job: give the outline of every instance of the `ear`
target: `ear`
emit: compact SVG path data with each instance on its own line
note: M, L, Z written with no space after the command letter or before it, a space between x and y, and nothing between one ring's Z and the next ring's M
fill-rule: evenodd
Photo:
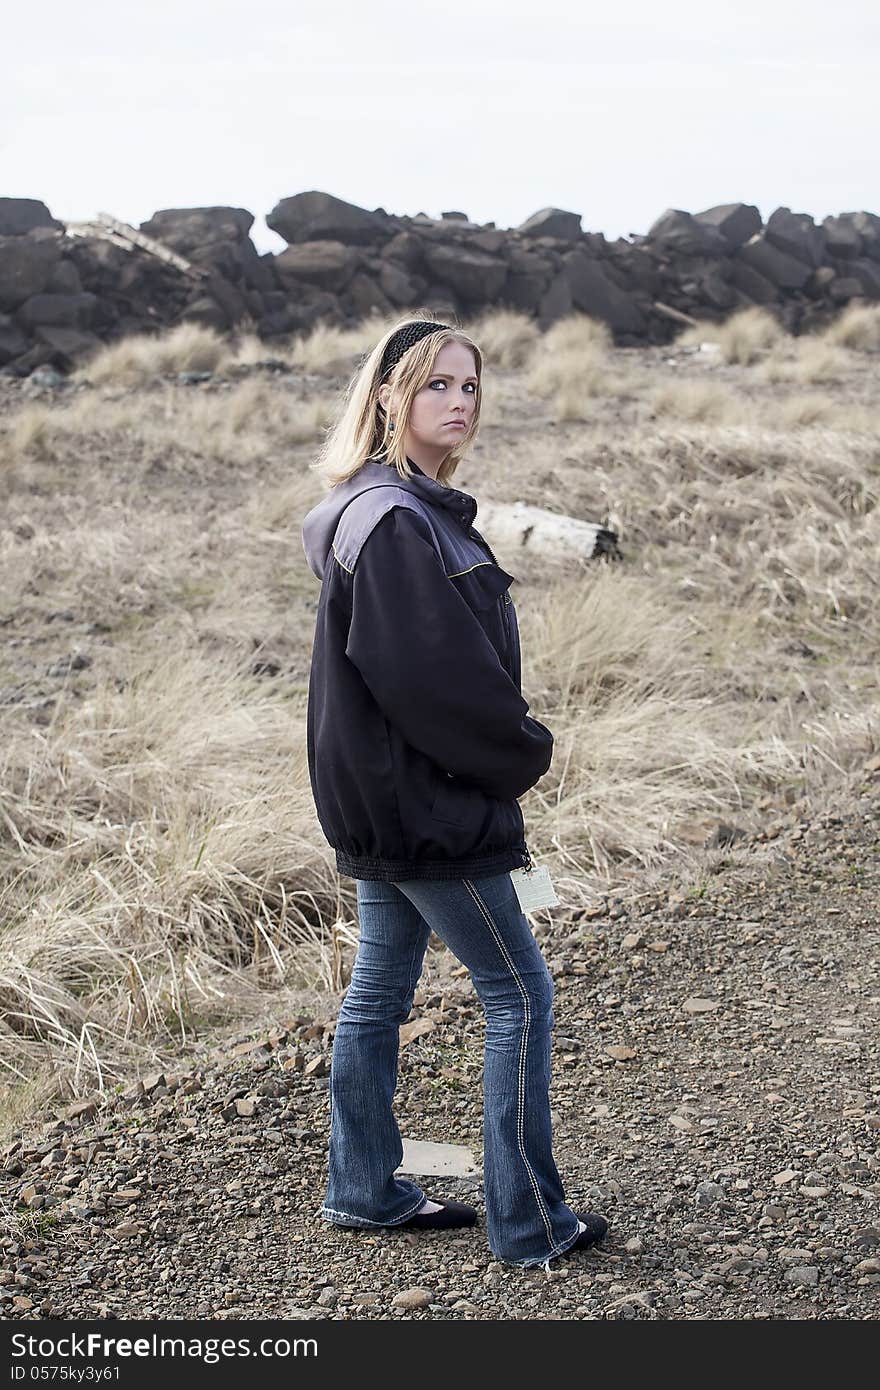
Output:
M390 393L390 385L384 384L379 388L378 395L378 400L384 411L387 413L388 405L388 401Z

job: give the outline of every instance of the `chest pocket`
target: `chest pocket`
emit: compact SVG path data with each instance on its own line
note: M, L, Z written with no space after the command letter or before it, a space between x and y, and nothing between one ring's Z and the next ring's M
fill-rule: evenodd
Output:
M462 574L450 577L471 608L480 613L489 609L501 599L508 604L512 602L509 592L509 588L515 577L496 564L489 562L476 566Z

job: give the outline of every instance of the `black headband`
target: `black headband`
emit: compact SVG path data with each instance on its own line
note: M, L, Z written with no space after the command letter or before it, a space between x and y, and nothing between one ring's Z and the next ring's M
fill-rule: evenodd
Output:
M382 358L380 372L380 380L384 381L390 372L408 350L428 334L446 329L450 326L432 321L419 320L405 325L392 336L386 345Z

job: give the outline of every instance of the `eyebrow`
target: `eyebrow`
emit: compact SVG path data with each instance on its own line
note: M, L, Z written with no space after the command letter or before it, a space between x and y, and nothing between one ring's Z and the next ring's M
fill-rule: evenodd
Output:
M440 377L441 378L450 381L456 379L452 375L434 372L432 374L432 378ZM478 381L478 377L472 375L465 378L466 381Z

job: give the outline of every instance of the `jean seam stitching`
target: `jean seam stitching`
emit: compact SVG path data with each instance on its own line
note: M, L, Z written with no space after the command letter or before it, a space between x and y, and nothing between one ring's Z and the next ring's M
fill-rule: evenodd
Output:
M368 1218L326 1207L322 1207L319 1214L323 1216L327 1214L334 1216L342 1216L355 1221L362 1222L371 1226L390 1226L399 1224L422 1207L427 1199L423 1193L414 1205L393 1222L377 1222Z
M552 1232L552 1225L540 1192L540 1188L525 1151L523 1132L523 1117L525 1094L526 1055L531 1016L528 994L491 914L471 881L464 878L464 884L487 921L504 959L523 997L525 1015L520 1048L520 1058L518 1068L517 1119L517 1137L520 1154L527 1171L539 1211L546 1229L552 1253L544 1258L549 1260L556 1249Z

